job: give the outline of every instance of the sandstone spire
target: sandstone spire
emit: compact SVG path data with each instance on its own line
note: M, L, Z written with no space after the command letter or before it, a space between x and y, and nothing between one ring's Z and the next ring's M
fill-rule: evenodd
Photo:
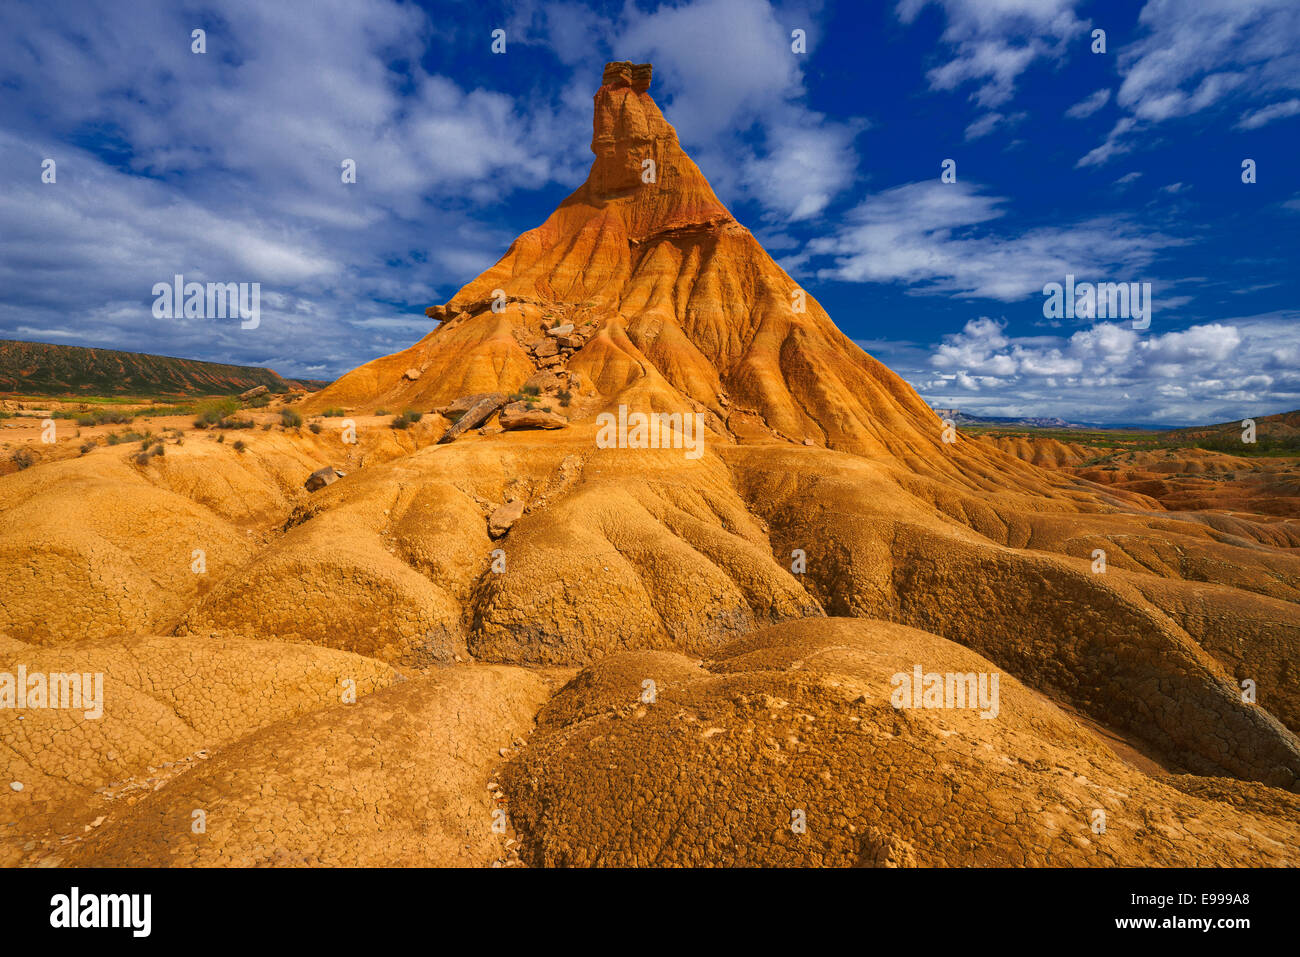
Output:
M520 235L495 265L463 287L447 304L428 310L442 324L410 349L356 369L309 401L309 410L332 406L438 408L469 394L514 392L540 371L571 375L581 399L566 410L575 424L622 403L661 410L690 409L710 412L710 426L727 441L782 441L906 459L914 469L951 472L952 450L942 445L940 421L908 385L845 337L813 297L782 269L722 204L650 94L651 65L613 62L606 65L593 104L592 166L586 180L539 226ZM555 356L544 333L557 322L575 326ZM989 459L986 451L969 447L959 454ZM1009 458L994 455L1002 468L1018 468ZM503 297L509 308L492 311Z

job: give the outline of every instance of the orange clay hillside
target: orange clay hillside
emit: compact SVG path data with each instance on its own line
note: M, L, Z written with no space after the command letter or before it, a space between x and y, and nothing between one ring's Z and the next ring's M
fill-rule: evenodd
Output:
M578 394L599 400L579 405L587 416L624 404L647 411L700 410L723 438L781 438L871 455L889 455L921 470L950 472L933 413L908 385L846 338L816 301L803 292L720 202L647 91L651 66L611 62L595 99L592 169L587 180L539 227L520 236L498 263L429 313L442 324L408 350L363 365L312 397L305 406L311 412L342 406L362 410L440 407L468 394L516 392L541 370L573 380ZM979 461L983 450L974 446L966 455Z
M0 709L0 863L19 865L445 864L466 865L1295 865L1300 857L1300 528L1295 515L1239 508L1171 511L1141 489L1069 472L1077 449L998 448L949 429L900 378L858 349L721 205L651 98L649 65L609 63L595 101L594 165L586 183L447 304L429 309L438 326L406 351L365 364L292 408L243 409L253 428L230 433L179 422L159 439L165 454L93 441L0 477L0 672L82 670L104 674L103 716ZM966 676L997 699L898 694L911 675ZM657 442L607 439L619 410L674 415Z

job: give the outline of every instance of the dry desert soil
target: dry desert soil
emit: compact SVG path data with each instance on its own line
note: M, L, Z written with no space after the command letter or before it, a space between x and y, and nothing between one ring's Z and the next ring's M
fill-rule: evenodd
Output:
M1294 865L1300 836L1300 535L1294 462L1188 450L1112 456L1054 440L953 434L902 379L851 343L718 200L649 94L650 66L611 63L595 96L591 175L543 224L519 237L496 265L429 312L431 332L405 351L367 363L310 396L292 392L198 429L191 414L84 428L58 418L55 443L42 442L42 410L23 408L0 424L0 673L103 675L102 716L65 708L0 708L0 865L644 865L929 866ZM920 672L997 678L996 708L898 706L897 681ZM611 447L604 418L620 409L677 416L676 447ZM697 415L703 431L697 456L683 432Z

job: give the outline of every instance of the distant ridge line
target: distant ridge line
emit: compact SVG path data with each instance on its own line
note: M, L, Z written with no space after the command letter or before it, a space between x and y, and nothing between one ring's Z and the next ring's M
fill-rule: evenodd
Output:
M0 340L0 393L39 395L211 395L236 394L264 384L271 392L287 392L299 387L311 390L322 388L329 380L283 378L273 369L118 350L17 340Z

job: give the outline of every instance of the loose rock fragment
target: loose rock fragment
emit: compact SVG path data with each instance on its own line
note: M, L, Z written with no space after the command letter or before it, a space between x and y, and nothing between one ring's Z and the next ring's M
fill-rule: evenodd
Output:
M331 466L327 466L314 472L309 476L304 485L308 492L314 492L331 484L339 478L347 474Z
M500 538L521 518L524 512L525 503L521 500L515 500L498 507L489 518L489 534L494 538Z

